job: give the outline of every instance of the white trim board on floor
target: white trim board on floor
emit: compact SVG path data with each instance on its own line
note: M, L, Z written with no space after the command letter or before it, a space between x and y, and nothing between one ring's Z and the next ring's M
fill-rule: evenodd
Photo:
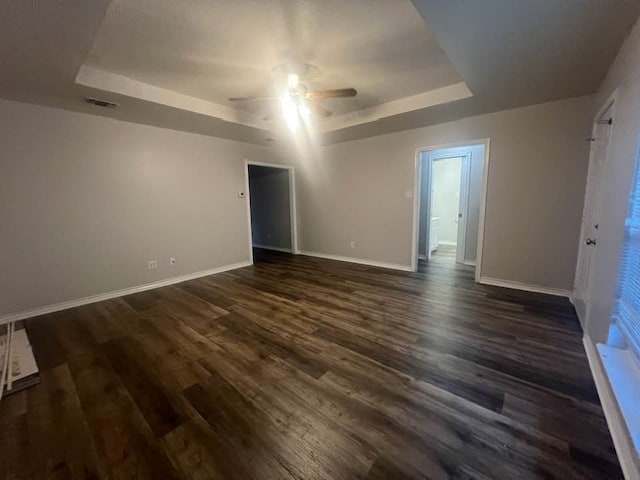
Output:
M284 248L272 246L264 245L260 245L254 244L253 247L254 248L269 250L288 253L292 253L292 250L289 248Z
M571 290L566 290L553 288L521 283L519 282L510 281L481 276L479 282L481 284L513 289L558 296L570 298Z
M249 266L252 264L248 261L244 261L236 263L183 275L172 277L154 282L81 298L12 313L0 316L0 324L3 324L47 314L89 304L124 296L171 285L215 274Z
M580 323L583 330L584 331L586 324L586 304L584 300L575 297L575 289L569 299L574 307L575 311Z
M613 392L606 375L598 352L594 344L588 335L583 336L583 343L591 372L592 374L614 445L625 479L630 480L635 480L640 479L640 466L635 453L635 449L626 431L626 427Z
M410 265L406 265L377 261L366 259L328 254L316 252L302 251L297 252L302 255L327 259L351 263L371 266L396 270L411 272L413 271Z

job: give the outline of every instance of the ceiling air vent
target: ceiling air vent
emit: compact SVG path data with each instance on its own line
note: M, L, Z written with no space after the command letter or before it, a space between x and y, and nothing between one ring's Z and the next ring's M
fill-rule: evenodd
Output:
M119 105L118 104L104 100L102 100L90 97L85 97L85 101L90 104L96 105L97 106L107 108L115 108Z

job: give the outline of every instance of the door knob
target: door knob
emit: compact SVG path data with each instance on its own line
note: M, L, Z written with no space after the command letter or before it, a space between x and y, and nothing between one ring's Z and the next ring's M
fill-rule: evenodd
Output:
M586 245L596 245L596 239L587 239L586 241Z

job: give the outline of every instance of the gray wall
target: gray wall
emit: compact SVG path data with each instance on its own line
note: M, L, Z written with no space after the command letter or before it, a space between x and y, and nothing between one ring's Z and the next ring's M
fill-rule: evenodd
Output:
M289 170L249 165L249 171L250 196L251 210L252 238L253 246L270 247L278 249L291 250L291 223L289 181Z
M246 199L239 198L238 192L244 189L244 158L274 162L273 151L263 147L20 103L0 101L0 224L2 230L0 256L0 315L121 289L180 275L247 261L249 257L249 238ZM160 264L157 270L147 270L147 261L154 259ZM170 256L177 259L175 266L168 265Z
M603 170L599 204L596 208L600 209L597 244L592 271L590 291L588 295L590 304L587 313L586 332L594 342L606 342L611 315L611 308L615 295L619 262L624 233L624 225L628 209L628 202L634 170L636 166L640 133L640 22L636 24L623 45L596 97L594 104L594 115L617 88L616 98L608 158Z
M492 137L483 275L494 278L556 288L572 288L586 172L592 97L583 97L485 115L454 122L329 146L308 149L268 148L19 103L0 101L0 171L0 223L3 229L0 262L0 315L107 292L248 260L248 223L245 200L237 196L244 188L243 159L277 163L284 158L297 161L298 217L301 250L359 258L408 266L411 259L415 149L461 141ZM637 122L630 108L625 108L627 118L616 131L625 138L625 148L615 153L628 163ZM633 106L638 91L626 85L624 103ZM158 259L159 270L147 271L147 260ZM177 265L169 266L168 257L176 257Z
M490 137L491 141L482 274L486 277L557 289L572 289L588 159L588 143L593 97L586 96L566 100L499 112L428 127L316 148L298 150L298 211L301 250L352 257L409 266L411 261L414 174L416 149ZM350 241L356 241L356 248L350 248Z

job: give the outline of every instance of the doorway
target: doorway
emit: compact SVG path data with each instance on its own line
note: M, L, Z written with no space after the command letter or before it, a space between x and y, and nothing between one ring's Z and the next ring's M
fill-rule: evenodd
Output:
M414 240L412 266L416 271L420 262L435 261L451 265L462 264L475 267L481 260L486 191L489 139L465 143L421 149L416 152L416 197L414 201ZM479 266L474 277L479 278Z
M589 303L589 295L594 257L596 252L600 212L599 208L603 175L606 169L609 146L613 126L614 104L614 99L609 99L595 117L593 123L589 161L582 220L580 240L572 300L583 329Z
M290 254L297 254L297 246L295 202L295 176L293 167L256 162L245 161L245 187L247 194L247 206L249 222L249 247L251 263L255 260L257 252L280 252Z
M431 259L434 255L440 259L463 263L464 259L466 223L468 204L468 169L470 157L469 153L453 156L448 152L444 151L440 152L428 152L423 160L423 168L425 172L431 172L425 178L427 184L421 193L424 207L423 224L420 233L420 244L422 248L422 259Z

